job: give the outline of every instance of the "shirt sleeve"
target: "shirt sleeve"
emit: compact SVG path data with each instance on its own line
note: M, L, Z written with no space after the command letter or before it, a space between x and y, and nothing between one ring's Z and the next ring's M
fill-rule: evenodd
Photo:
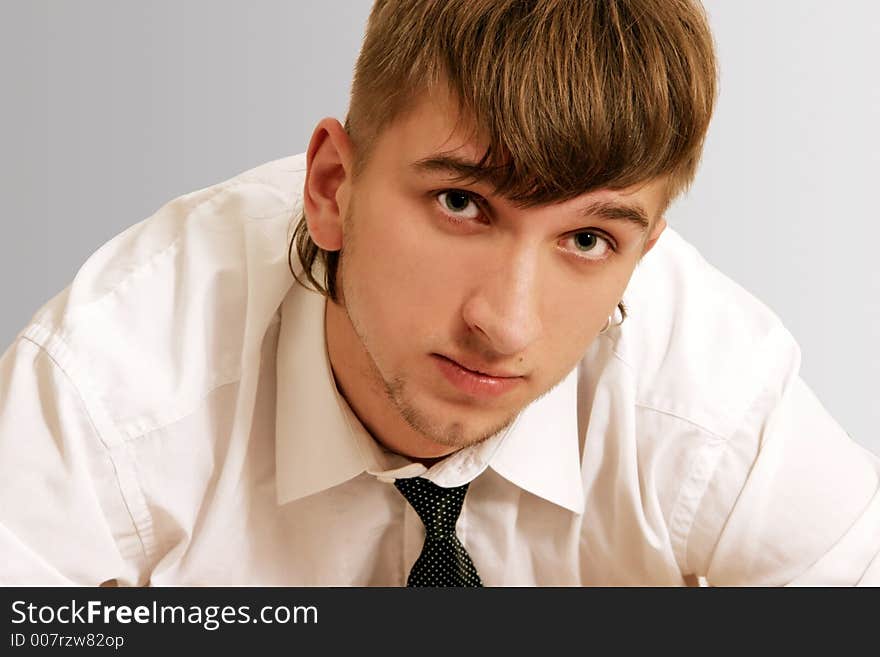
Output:
M795 344L785 365L755 399L739 428L728 438L697 510L687 550L690 567L710 585L828 585L880 585L880 459L856 442L837 424L799 375L800 352Z
M99 434L81 394L58 361L47 350L22 336L0 357L0 556L0 585L97 585L114 578L121 584L144 585L145 552L119 479L127 470L124 444L111 449Z

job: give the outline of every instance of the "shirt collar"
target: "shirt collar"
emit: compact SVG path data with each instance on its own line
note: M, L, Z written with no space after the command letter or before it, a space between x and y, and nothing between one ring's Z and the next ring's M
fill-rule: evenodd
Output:
M517 486L576 513L583 513L584 495L580 469L577 412L577 370L573 371L557 386L523 410L508 429L479 444L461 450L428 469L401 456L384 450L367 432L336 388L327 353L324 327L325 297L294 283L282 303L277 355L276 450L277 503L284 504L333 487L366 472L386 481L400 477L423 476L447 488L467 483L489 467Z

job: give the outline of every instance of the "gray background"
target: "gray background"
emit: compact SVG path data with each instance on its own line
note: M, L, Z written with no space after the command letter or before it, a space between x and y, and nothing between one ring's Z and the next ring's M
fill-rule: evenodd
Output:
M4 202L0 219L0 351L5 348L34 312L70 282L82 262L105 241L178 195L221 181L260 163L304 150L315 121L326 115L344 116L351 73L370 6L370 0L254 0L230 2L200 0L0 0L0 188ZM880 7L870 2L810 0L706 0L722 64L721 96L700 173L690 193L670 210L668 220L715 265L775 310L803 348L802 375L832 414L855 439L880 454L880 403L876 400L880 375L880 273L874 257L880 241L876 192L880 170Z

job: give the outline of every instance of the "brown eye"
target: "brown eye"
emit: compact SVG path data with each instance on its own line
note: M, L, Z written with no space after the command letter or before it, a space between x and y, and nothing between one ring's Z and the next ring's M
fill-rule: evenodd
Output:
M593 249L598 241L596 236L591 233L583 232L574 235L574 242L577 248L582 251L589 251Z
M461 190L448 190L438 194L437 198L444 213L456 219L476 219L480 213L480 209L470 194Z

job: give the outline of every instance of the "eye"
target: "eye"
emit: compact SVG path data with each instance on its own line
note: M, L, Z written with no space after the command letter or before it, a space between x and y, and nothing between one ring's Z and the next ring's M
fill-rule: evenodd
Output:
M439 193L436 197L442 211L448 216L456 220L472 220L478 218L481 213L480 208L475 199L471 194L462 190L446 190Z
M596 232L590 231L581 231L563 238L561 243L561 247L572 253L577 257L586 260L600 261L609 257L610 253L614 251L614 246L610 240Z

